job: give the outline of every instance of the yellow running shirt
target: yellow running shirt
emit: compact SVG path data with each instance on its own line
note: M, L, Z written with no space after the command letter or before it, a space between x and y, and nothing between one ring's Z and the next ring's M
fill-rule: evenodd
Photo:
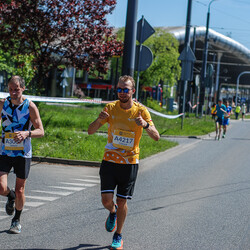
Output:
M116 163L123 164L134 164L139 163L139 144L142 134L143 130L142 126L138 126L135 122L134 118L138 117L140 111L142 118L152 126L153 124L151 117L147 109L143 106L137 102L133 102L133 106L127 110L120 108L120 100L107 104L106 106L108 110L109 117L100 123L104 124L108 121L108 141L105 150L103 160Z

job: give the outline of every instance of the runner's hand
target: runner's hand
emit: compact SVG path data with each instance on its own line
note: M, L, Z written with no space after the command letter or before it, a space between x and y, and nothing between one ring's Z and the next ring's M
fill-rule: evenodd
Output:
M108 110L106 106L105 108L102 112L101 110L101 113L100 113L98 118L101 120L104 120L109 117Z
M14 138L15 142L19 143L23 141L28 137L29 133L29 131L17 131L19 132L15 132L15 137Z
M138 114L138 117L135 118L135 121L138 126L140 126L145 127L147 124L147 122L142 118L141 113L140 111Z

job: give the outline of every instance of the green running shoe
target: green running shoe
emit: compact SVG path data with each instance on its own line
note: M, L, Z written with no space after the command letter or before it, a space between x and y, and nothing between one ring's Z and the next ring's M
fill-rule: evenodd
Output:
M117 223L117 217L116 212L114 213L110 213L106 221L105 226L105 227L108 232L112 232L116 229ZM117 209L117 205L115 205L116 211Z
M116 250L120 249L119 250L123 249L123 244L122 235L120 234L115 233L113 237L113 241L111 245L111 249L118 249Z

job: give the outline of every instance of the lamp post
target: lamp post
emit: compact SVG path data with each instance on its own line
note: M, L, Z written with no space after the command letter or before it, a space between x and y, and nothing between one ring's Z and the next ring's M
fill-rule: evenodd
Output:
M210 13L210 7L213 2L217 0L213 0L209 2L207 15L206 30L205 37L205 41L203 53L203 58L201 74L201 87L200 100L201 106L200 104L200 109L201 117L203 114L203 110L205 95L205 85L206 71L207 63L208 45L208 35L209 31Z
M237 78L236 94L235 105L236 107L237 105L238 95L239 83L240 77L245 74L250 74L250 71L245 71L241 73L240 73Z

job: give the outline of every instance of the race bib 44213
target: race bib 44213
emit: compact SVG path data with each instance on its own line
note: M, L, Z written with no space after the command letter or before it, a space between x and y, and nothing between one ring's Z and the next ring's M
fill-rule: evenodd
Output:
M133 132L121 130L118 129L114 131L113 138L113 146L123 149L130 150L132 150L134 146L135 137L135 133Z
M14 138L15 134L16 133L5 133L5 150L23 150L24 148L24 146L23 141L19 143L15 142Z

